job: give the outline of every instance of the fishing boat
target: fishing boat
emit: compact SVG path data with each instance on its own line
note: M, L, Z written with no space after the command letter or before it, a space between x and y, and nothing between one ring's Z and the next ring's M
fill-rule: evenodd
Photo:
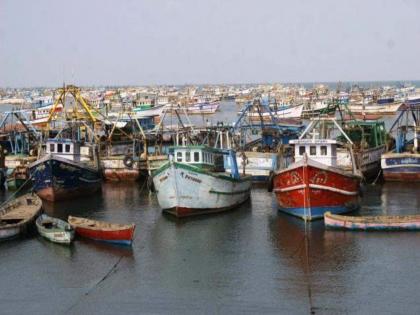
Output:
M324 216L324 223L327 228L354 230L377 230L381 231L394 230L420 230L420 215L398 215L364 216L357 217L355 216L349 216L337 215L327 212Z
M50 201L69 199L94 193L100 189L102 180L98 159L98 153L96 147L85 143L68 139L49 139L46 143L46 150L43 156L29 166L33 184L34 191L43 199Z
M100 168L99 155L94 125L97 121L88 102L80 94L80 88L70 85L57 90L59 94L58 99L51 109L47 127L42 144L38 153L38 159L29 165L34 190L43 200L54 201L73 198L92 194L101 188L102 176ZM55 110L65 98L68 93L75 100L71 120L68 116L68 111L62 110L63 116L52 121ZM77 107L82 107L87 115L82 116ZM53 129L57 124L59 128Z
M316 100L318 101L310 102L304 106L302 113L302 117L308 118L315 117L322 114L331 114L331 115L335 113L335 108L332 103L331 101L327 100Z
M137 119L142 118L156 116L160 116L163 112L166 107L166 105L140 105L133 108L133 113L134 111L133 117Z
M101 158L101 164L103 171L103 175L106 180L114 182L129 182L138 180L140 178L141 170L141 165L140 161L135 161L131 155L120 155L116 156L107 156Z
M29 180L29 173L27 167L23 165L20 165L12 169L8 169L6 182L9 190L16 190L18 189Z
M13 200L0 207L0 240L10 239L16 237L26 234L38 215L40 214L42 206L42 202L40 198L33 194L26 194Z
M54 114L61 113L59 112L63 111L63 106L60 104L54 107L54 104L52 102L45 104L41 104L41 105L26 111L27 115L28 115L29 121L26 122L26 124L30 124L38 128L42 128L45 127L48 122L49 117L53 108L54 108Z
M79 217L69 216L68 219L69 224L75 229L77 235L95 240L118 244L131 245L134 237L135 228L135 224L122 224L93 220Z
M279 106L272 108L271 113L269 112L262 112L258 111L254 112L248 112L247 114L251 120L260 120L261 117L266 120L271 120L271 116L273 116L277 118L278 119L284 119L295 118L300 119L302 115L304 106L302 103L302 105L288 106Z
M415 94L411 95L406 98L404 103L407 104L411 105L415 105L420 104L420 95L418 94Z
M366 181L370 181L379 177L381 170L381 155L387 151L387 136L384 121L374 121L352 120L351 121L347 121L341 126L352 142L352 147L357 167L361 171L363 176ZM349 154L345 156L341 156L338 162L342 166L350 168L353 162ZM346 141L345 137L339 134L338 139L340 141Z
M385 181L411 181L420 182L420 150L419 146L420 130L420 102L417 104L406 104L404 108L399 115L390 129L390 133L395 133L396 144L395 149L381 155L381 165Z
M226 150L217 149L203 145L196 146L192 145L172 147L169 161L158 169L152 172L153 183L156 191L159 204L163 211L178 217L183 217L225 211L236 207L244 202L250 197L251 181L251 177L239 175L235 154L232 150ZM230 156L232 169L230 173L225 172L223 158L226 154Z
M188 114L211 114L215 113L218 109L220 105L220 101L213 101L209 102L197 103L193 105L191 105L186 107L186 110Z
M362 116L365 115L370 115L374 114L379 115L393 115L399 110L403 103L399 102L394 102L396 103L388 103L366 104L354 104L348 105L348 106L352 113Z
M226 132L226 139L220 135L220 143L227 144L228 148L235 145L234 149L238 152L237 157L237 164L240 172L252 176L252 180L254 184L268 184L271 174L275 171L286 166L292 162L293 155L291 149L288 145L289 140L297 137L303 129L301 122L290 119L280 121L274 114L267 98L256 97L252 102L248 102L242 109L241 114L233 125L230 137ZM257 113L268 115L269 119L259 116L258 120L249 118L248 113ZM228 173L230 169L229 159L225 158L225 168ZM233 140L233 135L241 140L237 145Z
M349 144L353 143L334 118L320 118L312 121L307 128L297 140L291 140L290 144L294 145L294 162L285 169L279 170L274 173L273 184L273 190L276 196L280 211L299 217L307 221L322 218L325 212L330 211L334 213L343 213L355 210L358 206L359 200L359 190L362 177L356 165L354 156L350 146L333 139L333 127L343 134ZM339 164L340 157L351 156L352 165L350 168Z
M70 244L74 240L75 232L71 225L64 221L56 218L51 217L45 214L41 214L36 221L36 226L38 231L41 236L52 242L62 244Z
M278 129L272 128L262 128L260 137L247 143L237 151L240 151L236 158L239 171L252 177L253 184L268 184L270 176L275 170L282 169L291 164L293 157L292 151L288 144L289 138L292 137L297 138L297 133L296 129L284 130L281 133ZM225 155L225 167L227 172L231 171L230 160Z
M142 156L140 151L144 151L146 146L145 137L142 127L138 125L141 131L140 135L132 129L120 129L114 125L108 137L106 144L101 146L101 150L100 161L104 179L109 181L118 182L136 181L140 178L142 164L140 160ZM117 128L119 132L116 134ZM139 139L143 137L143 141ZM132 122L129 123L132 127Z

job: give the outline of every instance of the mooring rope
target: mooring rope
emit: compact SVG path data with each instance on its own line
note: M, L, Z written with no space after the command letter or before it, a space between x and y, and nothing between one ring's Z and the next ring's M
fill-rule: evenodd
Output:
M4 206L11 201L22 188L32 179L32 175L31 175L10 197L0 205L0 208L4 208L2 207ZM6 179L7 181L7 178Z
M305 221L305 234L304 238L305 252L305 273L307 288L308 297L310 309L310 314L315 314L312 297L312 287L310 274L310 270L309 249L309 243L308 230L307 232L308 226L308 221Z

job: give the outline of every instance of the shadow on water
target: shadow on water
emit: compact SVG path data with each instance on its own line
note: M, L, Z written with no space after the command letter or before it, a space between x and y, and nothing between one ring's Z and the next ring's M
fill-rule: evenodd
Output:
M89 248L94 250L95 252L99 252L109 254L114 256L119 257L129 258L134 260L133 251L132 246L115 244L92 240L80 237L76 239L75 245L83 245Z
M171 222L176 223L177 226L181 226L188 223L204 221L214 218L218 218L221 220L228 217L233 215L236 216L240 216L252 213L252 208L251 204L252 204L251 198L250 198L236 208L225 211L214 213L210 213L202 215L198 215L181 218L179 218L171 214L162 211L162 216L167 220Z
M104 200L101 192L99 192L88 196L81 197L74 200L72 199L53 202L43 200L43 209L46 214L55 217L65 220L67 219L69 215L82 216L87 217L92 216L92 214L103 209Z
M50 252L57 256L65 258L71 258L73 255L75 251L75 247L73 243L69 245L54 243L50 241L49 241L42 237L38 235L36 238L38 242Z
M346 268L346 263L351 264L352 259L348 259L348 256L356 256L359 249L356 242L344 232L340 231L329 231L325 229L323 220L319 220L307 223L306 230L304 221L298 218L292 217L286 214L279 213L277 217L269 217L269 227L271 234L271 240L274 245L281 253L287 257L290 264L293 267L304 271L306 262L302 257L309 254L311 261L311 270L325 270L330 269L334 270L338 268ZM305 235L307 235L308 243L308 252L304 252L305 244Z

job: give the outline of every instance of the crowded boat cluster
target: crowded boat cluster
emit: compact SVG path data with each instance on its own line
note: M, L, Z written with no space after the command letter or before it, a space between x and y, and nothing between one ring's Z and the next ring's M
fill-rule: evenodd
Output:
M263 185L275 195L279 210L307 221L325 218L327 227L358 229L420 229L420 216L362 218L340 215L359 209L361 185L381 181L420 181L419 119L420 109L420 91L411 85L364 88L355 85L345 88L339 84L333 90L327 85L316 85L310 88L301 86L268 84L264 85L138 87L112 88L80 88L69 84L57 89L2 89L0 103L5 106L0 123L0 185L16 192L0 209L0 238L6 239L24 233L33 222L42 236L59 243L71 243L75 234L103 241L131 244L135 228L134 224L119 224L94 221L86 218L69 217L67 222L40 214L42 201L51 202L77 198L99 192L103 181L124 182L139 182L155 194L163 211L179 218L228 210L237 207L249 199L253 185ZM192 114L207 117L234 108L233 121L219 121L215 124L204 118L202 124L193 123ZM30 189L32 193L19 197L15 196ZM384 118L393 122L390 128L385 125Z

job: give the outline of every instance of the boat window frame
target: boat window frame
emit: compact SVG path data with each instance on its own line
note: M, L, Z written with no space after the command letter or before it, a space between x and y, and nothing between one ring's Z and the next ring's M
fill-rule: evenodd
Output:
M65 153L70 153L71 151L71 145L69 144L65 144Z
M63 143L57 143L57 153L63 153Z
M300 145L299 148L299 156L303 156L306 152L306 146L304 145Z
M316 156L317 154L317 146L311 146L313 145L309 146L309 155L312 156Z
M185 162L191 162L191 153L190 151L186 151L185 154Z
M326 145L322 145L321 147L320 145L320 155L323 156L327 156L328 154L328 147Z
M194 163L200 163L200 151L193 151L193 157Z
M49 149L50 153L54 153L55 151L55 143L49 143Z
M176 162L182 162L183 160L183 155L181 151L177 151L176 154Z

